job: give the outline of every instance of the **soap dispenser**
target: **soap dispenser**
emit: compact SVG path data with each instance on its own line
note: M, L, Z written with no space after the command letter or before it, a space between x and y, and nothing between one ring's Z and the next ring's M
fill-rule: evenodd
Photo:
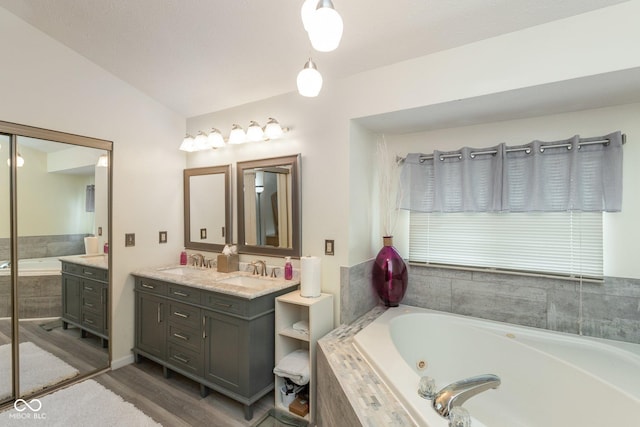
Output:
M293 277L293 269L291 261L291 257L285 257L284 276L286 281L287 280L291 280Z
M187 257L186 248L181 252L180 257L180 265L187 265Z

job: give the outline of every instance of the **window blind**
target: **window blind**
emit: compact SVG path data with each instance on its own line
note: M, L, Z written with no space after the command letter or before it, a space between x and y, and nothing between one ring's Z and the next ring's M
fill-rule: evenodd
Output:
M602 256L602 212L577 212L526 213L434 213L410 212L410 240L409 261L472 267L479 267L589 277L603 277Z

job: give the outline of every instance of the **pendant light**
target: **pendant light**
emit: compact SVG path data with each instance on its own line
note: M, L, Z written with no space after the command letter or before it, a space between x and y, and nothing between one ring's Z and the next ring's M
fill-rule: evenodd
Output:
M297 85L299 93L303 96L308 97L316 97L319 93L322 87L323 80L321 75L318 71L314 62L310 58L305 64L303 70L300 71L297 77Z
M340 43L343 31L343 22L341 17L335 9L331 0L320 0L317 4L316 10L314 11L308 24L308 34L312 45L315 50L322 52L329 52L335 50Z

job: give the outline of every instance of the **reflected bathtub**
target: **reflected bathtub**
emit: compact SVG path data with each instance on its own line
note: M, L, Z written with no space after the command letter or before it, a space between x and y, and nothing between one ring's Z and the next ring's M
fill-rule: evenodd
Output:
M435 379L437 390L455 381L482 374L497 374L502 382L499 388L486 391L473 397L462 405L471 413L473 427L566 427L571 426L590 427L636 425L640 416L640 345L585 337L489 321L407 306L389 309L354 337L355 346L420 426L445 427L449 424L430 407L432 402L417 396L419 377L427 375Z
M18 262L18 272L19 276L36 276L57 275L61 275L61 263L58 257L46 257L44 258L40 258L20 259ZM9 261L5 260L6 261L0 261L0 276L10 276L11 267Z

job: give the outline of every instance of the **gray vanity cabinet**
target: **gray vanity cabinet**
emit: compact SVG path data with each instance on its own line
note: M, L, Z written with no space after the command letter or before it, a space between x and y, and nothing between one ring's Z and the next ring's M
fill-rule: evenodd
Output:
M274 365L274 301L277 296L292 291L297 285L252 299L241 298L219 292L192 287L135 276L136 305L135 328L136 334L134 351L136 362L143 356L162 365L167 377L172 370L200 383L203 398L211 388L243 404L246 420L252 419L252 404L273 389L274 379L272 372Z
M103 346L106 346L108 338L108 311L107 307L108 295L108 270L64 261L62 261L62 296L63 306L61 318L64 330L71 324L80 328L84 338L88 332L101 338Z

